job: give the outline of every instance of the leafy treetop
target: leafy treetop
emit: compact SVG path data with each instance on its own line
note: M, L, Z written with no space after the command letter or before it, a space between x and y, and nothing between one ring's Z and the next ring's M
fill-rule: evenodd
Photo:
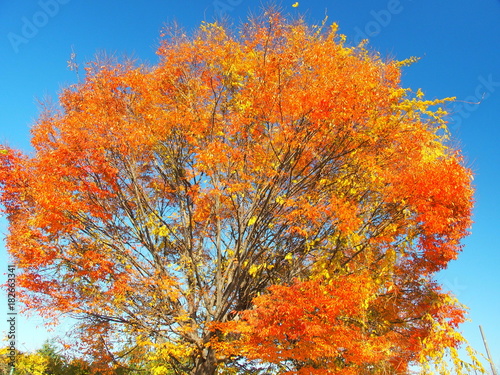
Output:
M20 271L19 279L24 304L50 318L65 313L82 319L75 331L83 346L78 350L99 359L106 369L126 360L130 367L146 359L157 366L154 373L207 374L222 372L309 374L406 373L411 364L441 357L447 350L456 358L456 348L463 340L455 330L464 317L464 309L433 281L433 274L456 258L471 222L472 193L471 176L459 152L447 146L444 100L425 100L422 93L401 88L401 62L385 60L361 46L348 46L335 25L308 26L303 20L290 22L278 12L270 10L244 24L236 37L218 23L204 23L192 39L176 29L166 30L158 50L159 64L149 67L99 59L87 65L85 81L62 90L58 107L45 109L32 130L33 156L8 148L0 154L1 200L9 220L8 248Z

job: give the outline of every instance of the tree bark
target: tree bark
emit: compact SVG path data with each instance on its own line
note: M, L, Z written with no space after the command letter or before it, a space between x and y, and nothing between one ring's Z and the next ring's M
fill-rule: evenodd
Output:
M202 355L197 357L195 360L195 365L191 373L193 375L215 375L216 373L217 365L215 356L215 352L212 348L208 348L203 351Z

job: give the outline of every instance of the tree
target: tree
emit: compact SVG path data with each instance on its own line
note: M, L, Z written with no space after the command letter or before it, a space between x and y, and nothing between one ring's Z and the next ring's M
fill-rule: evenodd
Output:
M410 365L455 350L462 340L455 331L465 311L433 282L433 274L455 258L471 223L472 178L461 157L447 142L445 100L424 100L422 92L401 88L401 67L408 63L386 60L360 46L349 47L335 25L308 26L303 20L289 22L279 13L271 10L243 25L237 37L217 23L204 23L192 39L177 29L167 29L158 52L160 63L150 67L99 59L87 65L85 81L62 90L57 107L47 105L33 129L33 156L6 147L1 156L2 201L9 220L8 249L18 265L22 298L26 306L50 318L62 313L79 318L82 323L75 329L84 350L110 368L127 358L127 367L145 360L155 364L154 374L213 374L219 371L298 373L405 373Z
M77 358L68 358L61 354L61 350L57 347L53 341L46 341L41 348L37 350L35 354L44 358L46 364L46 368L43 374L54 375L79 375L96 374L88 363Z
M46 341L41 348L32 353L26 352L24 353L16 350L15 355L14 369L11 369L11 365L12 357L9 356L10 352L9 348L0 349L0 375L97 375L101 374L98 366L94 366L79 358L72 358L62 355L53 341ZM115 375L130 374L133 372L125 372L123 368L108 373Z
M52 341L46 341L39 350L35 353L45 358L47 365L46 364L47 369L46 372L53 374L51 375L56 375L65 374L66 366L65 359L58 352L57 348Z
M45 375L48 367L48 359L40 353L25 353L15 350L15 356L9 356L12 354L10 349L8 347L0 349L0 374L5 375ZM14 360L15 367L12 366L12 361Z

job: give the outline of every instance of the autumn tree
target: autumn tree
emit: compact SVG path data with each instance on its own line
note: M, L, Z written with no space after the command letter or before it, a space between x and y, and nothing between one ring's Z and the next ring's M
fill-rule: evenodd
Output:
M101 374L99 367L85 361L80 358L70 357L62 353L61 349L52 341L46 341L41 348L33 352L23 352L16 350L14 360L14 366L11 366L12 358L9 347L0 349L0 375L97 375ZM122 367L107 373L115 375L129 375L143 373L148 369L142 368L135 372Z
M0 163L1 200L9 220L8 248L17 265L24 304L49 318L65 314L80 319L75 331L84 351L111 369L126 358L128 367L145 360L155 365L154 374L272 373L333 374L406 373L410 365L442 356L446 350L454 352L462 340L455 328L464 319L464 309L434 283L432 276L456 258L471 222L472 193L471 176L458 151L449 146L443 100L425 100L422 93L400 87L401 67L408 63L385 59L361 46L349 46L334 24L310 26L302 20L288 21L278 12L270 11L245 23L235 35L219 24L203 23L193 38L175 29L166 29L155 66L137 66L129 62L97 60L87 65L85 80L61 91L58 106L46 107L32 130L32 155L5 147Z

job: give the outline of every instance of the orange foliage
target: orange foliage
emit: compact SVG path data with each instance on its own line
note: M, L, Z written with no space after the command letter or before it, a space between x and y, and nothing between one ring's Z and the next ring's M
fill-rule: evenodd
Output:
M454 348L462 343L462 338L453 331L464 321L464 310L446 295L440 293L438 287L431 283L428 290L421 286L405 291L396 289L394 285L384 288L372 280L373 276L366 272L358 274L347 274L327 280L320 278L295 282L289 286L275 285L269 287L267 293L253 299L254 307L239 314L240 319L214 324L213 329L219 334L212 343L222 357L236 358L241 355L250 360L281 365L281 374L315 374L407 373L409 365L417 362L420 354L426 352L424 357L440 355L448 348ZM432 337L432 345L441 346L428 351L423 345L423 340ZM438 341L433 335L439 335Z
M31 157L7 148L0 156L1 201L10 223L7 245L19 268L22 297L27 306L49 316L72 314L84 319L80 334L93 354L100 352L111 362L113 353L140 348L180 373L211 374L224 364L238 366L244 358L273 364L275 370L293 373L354 373L384 371L402 372L422 357L433 355L432 347L454 348L461 341L436 334L437 324L452 329L463 319L463 310L432 282L432 275L456 257L471 222L472 193L471 176L458 151L447 147L444 100L427 101L400 86L401 62L387 61L359 46L349 47L334 26L310 27L303 21L289 22L277 12L270 11L242 26L239 36L230 35L222 25L204 23L192 39L177 30L167 30L158 52L160 63L150 67L100 60L88 64L85 80L62 91L58 108L46 108L32 130L34 153ZM117 345L105 344L110 332L119 332L127 341Z

